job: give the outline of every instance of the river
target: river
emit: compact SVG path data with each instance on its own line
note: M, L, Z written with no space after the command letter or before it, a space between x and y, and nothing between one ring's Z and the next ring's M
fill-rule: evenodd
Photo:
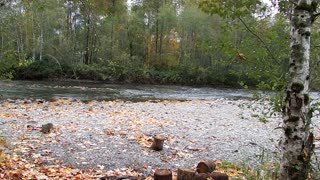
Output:
M209 87L196 87L188 86L166 85L146 85L124 84L110 84L99 82L64 82L42 81L10 81L8 82L0 81L0 99L30 99L28 98L50 100L54 98L72 99L76 99L84 101L89 100L124 100L135 101L158 100L212 100L221 98L232 99L246 99L252 97L252 91L245 89L215 88ZM319 92L311 92L311 97L314 99L319 100L320 94Z
M173 85L143 85L109 84L98 82L59 82L37 81L11 81L9 82L0 82L0 91L1 99L24 99L28 98L49 100L53 98L68 98L82 100L122 100L141 101L157 99L160 100L211 100L219 98L237 99L242 98L248 98L252 96L249 90L241 89L212 88L208 87L175 86Z

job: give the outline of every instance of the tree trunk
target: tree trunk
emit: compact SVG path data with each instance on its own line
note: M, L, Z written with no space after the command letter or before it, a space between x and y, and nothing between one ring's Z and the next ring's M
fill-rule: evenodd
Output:
M155 170L154 176L154 180L172 180L172 174L171 170L165 169L159 169Z
M35 60L36 58L36 41L35 30L35 26L34 11L32 14L32 60Z
M286 94L285 105L283 109L283 124L284 134L281 142L282 148L282 157L280 179L285 180L289 180L293 179L298 180L307 179L310 168L310 160L314 146L313 143L313 135L310 131L309 127L312 115L310 110L309 101L309 71L310 49L310 38L313 15L315 10L313 7L318 4L316 1L306 0L295 0L294 3L292 13L291 20L290 65L289 69L290 77Z
M41 25L40 30L40 35L39 39L40 37L39 44L40 42L39 53L39 61L42 61L43 55L43 42L44 44L43 35L43 27L42 26L44 25Z
M162 136L156 135L158 136L154 136L154 140L152 145L151 148L156 151L161 151L163 148L163 146L165 138Z
M16 28L16 50L19 61L20 60L22 56L21 57L22 53L22 48L21 33L21 29L20 25L17 25Z
M190 169L182 168L178 168L177 176L177 180L194 180L196 173L194 170Z
M210 173L214 171L216 167L217 166L213 163L215 162L209 161L203 161L199 163L198 162L197 168L197 172L200 173Z
M4 42L3 29L1 25L0 30L0 36L1 42L0 55L0 59L2 59L4 48ZM2 24L3 24L2 20L1 23Z
M89 52L90 48L89 47L90 31L90 25L91 23L90 18L90 14L87 15L86 32L86 42L85 49L84 62L85 64L89 64Z
M113 60L113 53L114 39L114 19L112 19L111 24L111 32L110 39L111 37L110 44L110 60Z

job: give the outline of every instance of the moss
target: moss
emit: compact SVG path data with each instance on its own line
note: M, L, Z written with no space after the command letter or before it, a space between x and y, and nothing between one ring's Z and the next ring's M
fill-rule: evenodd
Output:
M290 117L287 121L291 122L295 122L299 121L299 117L291 116L293 117Z
M303 161L304 160L304 156L303 155L299 155L297 159L300 161Z
M306 22L300 22L299 25L299 27L306 28L304 27L309 27L310 25L310 23Z
M308 37L312 34L311 33L310 31L307 31L303 34L306 34L304 35Z
M296 93L300 93L304 88L304 85L301 83L292 83L291 88L292 91Z
M296 135L292 138L295 140L300 140L302 139L298 136Z
M307 116L310 120L313 116L313 114L315 110L314 106L313 108L310 109L307 114Z
M288 137L292 135L293 131L291 128L286 128L285 131L285 135Z
M300 5L296 7L296 10L305 10L311 12L315 11L314 10L313 4L310 4L310 5L306 3L301 3Z
M287 109L286 105L283 105L282 108L282 113L286 113L287 112L286 109Z
M307 105L308 105L310 101L310 97L309 94L304 94L304 104Z

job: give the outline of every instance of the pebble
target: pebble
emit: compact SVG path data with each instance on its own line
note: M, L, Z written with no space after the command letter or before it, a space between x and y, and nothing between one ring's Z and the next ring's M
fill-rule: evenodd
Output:
M11 103L19 103L18 109L7 105L5 100L1 102L1 112L18 115L0 119L2 133L6 134L11 142L20 141L19 137L24 136L29 137L22 142L29 143L38 147L32 151L39 151L46 148L52 152L50 156L58 160L62 160L65 165L74 165L80 168L89 168L94 167L98 164L108 169L125 168L132 166L148 166L173 169L179 167L191 167L203 160L226 160L256 166L260 163L261 155L265 155L264 159L275 160L279 157L278 142L282 132L278 127L282 120L280 116L272 117L266 117L268 123L262 123L259 118L251 115L261 113L263 109L259 103L255 104L246 100L234 100L220 99L216 100L173 101L141 102L107 101L92 101L88 104L84 103L46 102L41 103L35 102L21 103L20 99ZM39 131L26 131L26 125L34 126L22 116L18 114L28 114L31 120L39 124L54 123L55 131L46 136L39 136ZM158 134L166 136L165 147L162 151L156 153L138 142ZM315 135L319 134L320 117L315 117L314 124ZM33 144L32 138L45 142L44 143ZM89 161L82 162L75 157L85 157ZM104 132L108 129L112 134ZM249 103L253 108L247 108ZM14 122L16 126L9 126ZM1 122L12 122L10 124ZM64 100L69 102L74 100ZM316 143L319 148L319 142Z

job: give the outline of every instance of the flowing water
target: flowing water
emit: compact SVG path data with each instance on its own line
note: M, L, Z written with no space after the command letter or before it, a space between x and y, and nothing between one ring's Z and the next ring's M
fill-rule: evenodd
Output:
M109 84L93 82L58 82L36 81L12 81L10 82L0 82L0 93L1 99L23 99L28 98L49 100L53 98L67 98L83 100L122 100L141 101L158 99L159 100L210 100L220 98L227 98L231 99L248 98L252 96L249 90L237 89L229 89L202 87L179 86L157 85L127 85Z

